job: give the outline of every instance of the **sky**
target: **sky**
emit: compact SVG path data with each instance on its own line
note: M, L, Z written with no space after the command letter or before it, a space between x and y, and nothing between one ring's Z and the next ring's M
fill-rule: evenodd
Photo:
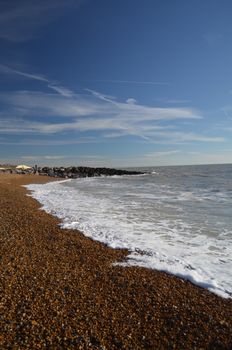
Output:
M0 163L51 165L73 165L123 167L198 164L232 163L232 0L39 0L0 0Z

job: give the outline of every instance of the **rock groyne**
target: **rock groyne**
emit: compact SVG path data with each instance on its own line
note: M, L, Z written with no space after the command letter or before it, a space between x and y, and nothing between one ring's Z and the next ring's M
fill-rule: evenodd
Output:
M118 176L125 175L139 175L143 174L142 172L131 170L132 171L118 169L106 168L98 167L100 168L85 167L81 166L77 167L72 166L70 167L44 167L40 168L40 166L37 170L38 174L42 175L53 176L51 177L72 178L90 177L99 176L111 176L120 175Z

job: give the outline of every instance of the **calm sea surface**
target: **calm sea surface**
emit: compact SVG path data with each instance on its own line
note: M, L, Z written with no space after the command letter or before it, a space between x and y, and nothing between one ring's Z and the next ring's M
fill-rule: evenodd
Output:
M65 228L76 228L80 230L86 235L116 248L127 248L131 251L128 261L123 265L135 265L158 269L183 277L224 297L232 297L232 165L198 166L139 168L150 172L150 174L139 176L106 177L78 179L69 181L49 183L44 185L32 185L26 186L33 191L32 195L41 202L46 211L61 218Z

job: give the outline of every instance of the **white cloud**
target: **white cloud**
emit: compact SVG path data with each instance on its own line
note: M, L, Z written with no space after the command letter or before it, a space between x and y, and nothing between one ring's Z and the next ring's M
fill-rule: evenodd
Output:
M188 108L166 108L150 107L138 104L134 98L127 99L126 103L117 101L114 97L103 94L93 90L85 89L91 95L83 94L75 94L67 88L62 86L58 83L38 74L25 73L0 64L0 71L9 74L19 75L29 79L39 80L47 83L48 88L55 90L60 95L37 92L22 91L0 94L0 100L3 104L8 105L8 108L12 114L18 113L21 116L36 116L41 117L45 116L80 117L98 115L104 116L105 119L100 119L101 125L107 125L108 129L115 128L115 121L118 120L119 130L123 130L128 127L127 122L132 123L144 121L188 119L199 119L201 118L195 110ZM9 112L6 105L5 111ZM64 123L64 127L69 126ZM98 122L98 130L100 126Z
M70 97L74 96L74 93L70 90L65 87L58 85L53 84L55 83L52 83L48 84L48 86L51 90L52 89L57 92L61 95L65 97Z
M160 132L156 132L156 135L164 139L166 138L169 143L176 143L195 142L224 142L227 140L223 137L214 136L210 136L198 134L186 132L166 131L162 131Z
M33 122L29 122L19 118L13 118L7 119L1 118L0 121L0 133L5 134L3 135L10 134L15 134L30 133L37 132L39 123Z
M129 98L126 100L127 104L133 104L133 105L137 103L136 99L132 98Z
M66 89L62 91L62 95L44 93L40 92L31 92L25 91L1 93L0 100L4 106L4 111L8 116L13 115L19 118L24 118L28 117L32 118L55 117L63 117L74 118L68 123L62 125L58 123L50 125L48 128L66 129L72 126L81 130L97 129L130 130L135 128L139 130L143 129L142 123L172 120L200 119L199 113L192 109L188 108L166 108L150 107L139 104L131 104L120 102L97 92L91 92L92 95L84 94L73 94ZM84 120L86 116L89 120ZM150 125L149 129L152 129L152 125ZM79 118L80 120L74 119Z
M212 143L225 142L224 137L217 137L177 131L171 129L171 126L147 125L127 120L119 120L116 118L80 118L64 123L55 123L41 122L19 119L8 120L1 119L0 129L0 133L5 134L16 134L20 135L27 134L37 134L46 135L57 134L70 131L79 133L88 132L100 132L101 139L120 137L130 135L137 136L150 142L161 144L178 144L198 142L208 142ZM31 140L28 144L54 145L71 144L95 142L100 139L95 137L90 138L81 137L77 139L59 140L49 141L49 140L41 142ZM7 143L1 140L0 144L5 144Z
M170 157L168 156L173 155L181 152L178 150L171 150L169 151L158 151L146 154L145 157L148 158L153 158L166 157Z
M11 68L5 65L1 64L0 65L0 72L2 72L8 74L13 74L25 77L26 78L32 79L40 81L49 82L49 80L45 77L41 75L28 73L24 72L14 69Z
M163 101L169 104L188 104L192 101L191 100L183 99L168 99Z
M124 167L136 166L139 164L144 167L155 166L180 165L193 164L197 165L202 164L217 164L232 163L232 154L226 154L222 151L220 152L212 151L211 153L202 151L198 153L198 152L187 151L177 150L171 150L169 151L159 151L152 153L144 154L139 156L135 155L128 158L128 156L122 157L124 156L116 157L108 161L119 166Z
M112 104L116 104L117 106L117 102L113 101L115 100L115 97L114 96L110 96L93 90L91 89L85 89L85 91L89 92L98 99L102 100L106 102L108 102Z
M152 81L146 81L128 80L94 80L98 82L103 82L115 84L124 84L141 85L169 85L169 83L168 82Z
M9 141L9 139L4 138L0 138L0 144L3 145L8 145L27 146L58 146L73 145L82 144L99 143L99 138L93 137L80 137L72 138L60 139L62 138L55 139L51 138L49 134L48 136L50 138L37 139L39 138L31 138L21 139L18 141Z
M70 166L71 165L94 166L94 167L101 166L105 166L106 164L110 164L110 166L114 166L110 163L110 161L107 157L100 155L93 155L88 154L84 155L74 155L76 156L70 155L24 155L20 157L21 160L27 162L31 164L37 162L42 166L46 165L51 166L51 162L54 165Z
M55 82L51 80L50 80L44 76L37 74L24 72L14 69L11 68L7 66L0 64L0 72L7 74L11 74L16 75L29 79L45 82L47 83L47 87L57 92L61 95L65 97L72 97L74 94L71 90L67 88L60 85L59 82Z
M53 81L44 76L38 74L23 72L0 64L0 70L7 74L12 74L39 81L45 82L48 87L59 94L34 91L19 91L0 93L0 100L3 110L0 115L0 132L6 134L58 134L66 132L75 132L79 133L88 132L98 133L101 138L113 138L131 135L136 136L151 142L162 143L210 142L224 142L224 138L215 136L203 135L173 130L174 126L169 124L173 121L179 122L198 120L202 119L199 112L191 108L186 107L182 108L146 106L138 103L134 98L130 97L124 102L120 102L114 97L87 88L85 93L81 94L77 94L55 81ZM57 117L66 118L66 121L59 122ZM44 119L49 121L41 121Z
M47 155L35 156L31 155L33 156L21 156L21 160L22 159L30 161L35 160L33 161L38 160L56 160L65 159L68 157L63 155L62 156L58 155Z
M118 101L113 97L105 95L96 91L88 90L91 94L75 94L63 87L59 87L60 94L51 94L39 92L31 92L25 91L0 93L0 101L4 106L5 118L3 112L0 115L0 132L3 134L58 134L66 132L75 132L79 133L88 132L98 133L101 138L112 138L130 135L136 136L154 143L165 143L169 144L173 143L202 142L222 142L226 140L222 137L177 131L171 123L173 121L198 120L202 119L198 112L191 108L166 108L146 106L144 105ZM57 117L65 117L67 121L63 122L59 122ZM40 121L49 117L49 121ZM57 91L57 84L55 88Z

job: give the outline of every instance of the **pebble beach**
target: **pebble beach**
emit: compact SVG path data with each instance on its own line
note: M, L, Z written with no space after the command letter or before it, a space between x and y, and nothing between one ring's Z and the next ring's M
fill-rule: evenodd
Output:
M126 260L129 251L112 249L101 243L92 240L75 230L60 229L59 220L41 210L38 202L29 196L23 185L37 183L43 183L55 180L44 176L28 175L0 174L0 181L0 349L7 349L217 349L232 349L232 299L224 299L189 282L159 271L138 267L125 267L114 265L117 262Z

